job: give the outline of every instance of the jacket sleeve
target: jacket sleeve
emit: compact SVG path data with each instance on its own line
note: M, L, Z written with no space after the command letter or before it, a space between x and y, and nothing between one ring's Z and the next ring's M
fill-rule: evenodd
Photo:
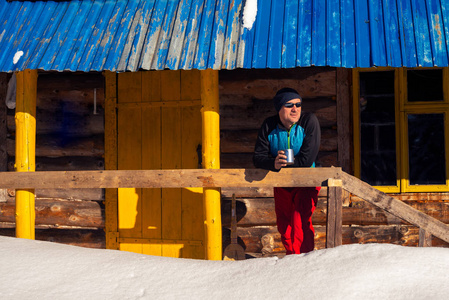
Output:
M308 118L305 119L304 129L305 131L305 136L300 152L296 155L295 159L295 163L292 167L311 167L315 161L319 151L320 146L321 134L320 126L319 122L317 118L314 114L310 114Z
M278 172L278 170L274 168L275 157L273 157L270 151L270 147L268 139L269 130L267 120L265 120L263 124L259 130L258 136L256 142L254 154L253 158L253 162L255 167Z

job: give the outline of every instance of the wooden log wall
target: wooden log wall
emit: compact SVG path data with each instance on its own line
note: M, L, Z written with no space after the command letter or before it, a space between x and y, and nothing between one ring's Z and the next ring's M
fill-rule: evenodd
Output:
M350 101L338 102L349 93L340 92L351 84L337 75L343 71L332 68L304 68L288 70L246 70L220 71L221 168L253 168L252 155L258 128L265 118L275 113L271 99L277 90L286 86L296 88L304 98L303 110L312 111L317 115L322 127L322 138L318 164L323 167L336 166L347 167L350 152L341 142L351 140L348 128L341 128L340 112L345 112L345 121L350 108ZM99 73L55 73L45 72L38 75L36 170L104 170L104 77ZM104 191L100 189L62 189L58 190L36 190L36 239L94 248L105 248L104 223ZM238 241L251 256L282 255L284 251L275 225L274 204L272 189L260 188L245 189L222 189L223 250L230 242L231 198L233 193L237 195ZM343 244L358 243L390 243L409 246L418 246L419 229L404 222L358 198L345 194L343 212ZM0 166L1 170L14 171L14 135L15 131L14 110L7 109L4 102L9 74L0 73ZM413 193L393 196L444 222L449 224L449 193ZM14 236L14 190L7 190L0 194L0 235ZM313 217L316 231L316 249L325 248L326 229L327 189L323 187L319 196L318 207ZM449 245L433 237L432 246L449 247ZM94 115L94 89L96 89L96 110Z
M274 200L270 191L266 190L260 191L264 197L254 197L258 191L249 191L245 189L222 189L222 204L223 242L226 247L230 242L231 202L232 194L235 193L237 197L237 225L238 241L249 255L257 257L264 255L282 255L285 251L276 228L276 218L274 210ZM417 246L419 241L419 229L355 196L345 193L342 213L343 229L343 244L364 243L388 243L406 246ZM445 223L449 223L449 193L412 193L392 195L415 208ZM319 195L317 208L312 219L315 229L315 249L325 249L326 233L327 195L327 188L323 187ZM449 244L437 238L432 237L432 247L449 247Z
M340 166L338 160L337 105L336 103L337 91L336 77L337 73L335 68L303 68L283 70L244 70L220 71L220 111L221 143L221 168L254 168L252 159L257 133L264 119L276 113L272 100L276 92L283 87L291 87L296 89L303 98L303 111L311 111L315 113L319 120L322 132L321 146L317 161L317 166ZM284 252L275 224L274 203L272 196L272 190L236 190L238 198L237 204L238 220L237 230L240 242L247 252L253 255L262 255L262 243L263 237L274 239L276 246L271 253ZM230 243L230 192L223 191L222 208L223 234L223 249ZM325 192L320 192L320 205L324 204ZM324 247L325 226L320 240ZM325 225L325 215L321 214L322 221L319 226Z
M37 104L36 117L36 171L83 170L104 170L104 79L101 73L40 72L38 78ZM104 225L104 191L100 189L60 189L56 190L36 189L36 239L52 241L81 246L97 248L105 248ZM0 168L2 163L8 171L14 171L15 151L15 130L14 109L6 109L7 118L0 118L5 124L0 131L0 145L4 145L5 157L1 156L3 148L0 148ZM6 190L5 202L0 203L0 235L15 236L14 224L15 198L14 190ZM2 87L7 83L6 74L0 74L0 96L4 105ZM6 131L6 137L2 136L2 129ZM0 117L2 106L0 106Z
M272 100L278 89L285 87L296 88L303 98L303 111L313 111L317 116L321 125L322 139L317 165L325 167L334 166L339 166L337 150L338 137L337 130L337 112L336 97L337 93L335 68L302 68L300 69L274 70L242 70L220 71L219 75L220 95L221 159L221 168L254 168L252 161L252 155L258 130L264 119L276 113Z
M342 69L326 68L303 68L284 70L237 70L220 72L221 158L221 168L253 168L252 157L258 128L265 118L276 113L271 99L278 89L288 86L297 89L303 98L303 110L314 112L319 119L322 131L322 140L317 162L320 167L341 166L345 171L350 172L351 135L350 120L351 103L350 99L351 72ZM234 192L237 197L238 229L239 242L247 252L255 256L283 254L284 250L277 231L272 189L224 189L222 194L223 248L230 243L230 200ZM418 246L419 229L406 223L358 198L345 193L343 212L343 244L358 243L390 243L409 246ZM449 193L417 193L411 194L393 195L414 207L444 222L449 224ZM319 195L318 207L313 216L316 232L316 249L325 248L326 234L327 189L323 188ZM431 245L448 247L449 245L434 237Z

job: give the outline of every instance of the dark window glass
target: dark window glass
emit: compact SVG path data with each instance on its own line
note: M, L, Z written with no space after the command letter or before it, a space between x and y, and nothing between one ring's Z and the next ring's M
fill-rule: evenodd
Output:
M443 101L443 75L441 69L437 69L433 70L407 70L407 82L408 100L409 102L426 101Z
M409 179L411 185L426 184L445 184L446 178L444 136L444 114L408 114L408 121L409 155Z
M387 185L392 185L396 186L397 182L396 169L396 149L395 122L394 71L383 71L381 72L360 72L360 122L361 126L360 130L361 152L361 179L369 184L378 186Z

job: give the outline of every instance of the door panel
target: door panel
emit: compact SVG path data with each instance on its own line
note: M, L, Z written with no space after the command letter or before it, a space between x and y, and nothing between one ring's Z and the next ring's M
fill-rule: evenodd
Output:
M118 75L117 90L117 149L118 169L128 170L147 169L166 169L199 168L199 152L201 141L201 111L199 71L158 71L152 72L122 73ZM138 189L130 188L118 190L118 235L119 249L133 252L174 257L204 258L204 235L202 195L202 188L180 189Z

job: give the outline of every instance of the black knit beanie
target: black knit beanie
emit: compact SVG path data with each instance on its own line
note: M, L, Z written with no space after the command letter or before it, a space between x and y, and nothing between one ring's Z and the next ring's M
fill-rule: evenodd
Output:
M289 88L281 88L276 94L273 99L275 108L277 112L279 112L283 105L289 101L293 99L297 99L298 98L302 100L301 96L298 93L295 89Z

